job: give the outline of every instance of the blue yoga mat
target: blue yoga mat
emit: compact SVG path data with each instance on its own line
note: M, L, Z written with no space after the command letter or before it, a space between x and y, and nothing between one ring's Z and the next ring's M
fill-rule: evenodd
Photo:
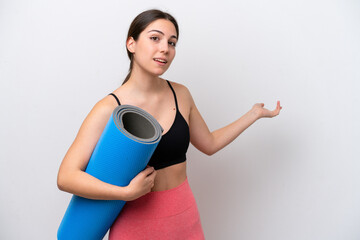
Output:
M87 167L85 171L91 175L105 182L119 186L127 186L134 177L140 172L145 169L151 157L161 138L163 130L155 118L145 111L137 107L129 105L122 105L115 108L91 156ZM58 230L57 236L59 240L101 240L117 217L124 205L126 201L116 200L93 200L73 195Z

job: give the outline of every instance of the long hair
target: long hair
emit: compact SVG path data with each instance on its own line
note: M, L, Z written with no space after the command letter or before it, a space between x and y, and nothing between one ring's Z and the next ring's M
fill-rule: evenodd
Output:
M150 9L139 14L132 22L129 28L128 34L126 40L127 40L131 37L136 41L143 30L150 24L154 21L160 19L165 19L170 21L174 24L177 34L177 39L179 36L179 30L177 22L173 16L172 16L168 13L161 11L157 9ZM130 77L132 72L133 64L133 54L126 48L127 49L127 53L130 60L130 65L128 74L122 84L126 83Z

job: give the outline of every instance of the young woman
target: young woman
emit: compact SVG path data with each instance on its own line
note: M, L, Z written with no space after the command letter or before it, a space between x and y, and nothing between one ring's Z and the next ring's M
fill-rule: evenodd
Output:
M273 117L279 114L281 108L278 100L276 110L270 111L264 108L264 104L260 103L255 104L245 115L229 125L215 131L210 132L199 112L188 89L183 85L158 77L166 72L175 56L176 45L179 37L179 29L176 21L170 14L157 10L148 10L138 15L133 21L130 27L126 43L127 50L130 61L130 71L123 84L109 95L97 102L84 121L73 143L66 154L61 164L58 175L58 186L61 190L90 199L117 200L123 200L127 202L110 230L109 239L205 239L196 203L187 180L186 169L186 153L190 142L202 152L208 155L212 155L227 145L259 118L268 117ZM85 170L93 150L114 108L120 104L127 104L139 107L146 111L156 118L164 130L162 138L150 160L148 168L141 172L125 187L120 187L103 182L86 173Z

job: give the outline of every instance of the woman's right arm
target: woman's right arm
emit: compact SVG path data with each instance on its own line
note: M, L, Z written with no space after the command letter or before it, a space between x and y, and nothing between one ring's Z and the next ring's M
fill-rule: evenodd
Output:
M86 167L93 151L115 107L113 101L110 97L106 97L95 105L83 122L74 141L68 150L60 166L58 174L57 183L59 189L79 196L92 199L113 200L121 200L128 201L133 200L149 192L153 186L156 172L153 168L148 168L141 172L132 180L128 186L122 187L106 183L96 178L85 172Z

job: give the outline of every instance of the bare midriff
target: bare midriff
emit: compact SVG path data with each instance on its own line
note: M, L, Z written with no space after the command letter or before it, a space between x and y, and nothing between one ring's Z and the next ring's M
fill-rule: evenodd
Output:
M162 169L156 170L157 174L155 178L154 185L154 187L150 190L153 191L161 191L168 190L174 188L178 186L185 181L187 176L186 173L186 161L181 163L170 166Z

